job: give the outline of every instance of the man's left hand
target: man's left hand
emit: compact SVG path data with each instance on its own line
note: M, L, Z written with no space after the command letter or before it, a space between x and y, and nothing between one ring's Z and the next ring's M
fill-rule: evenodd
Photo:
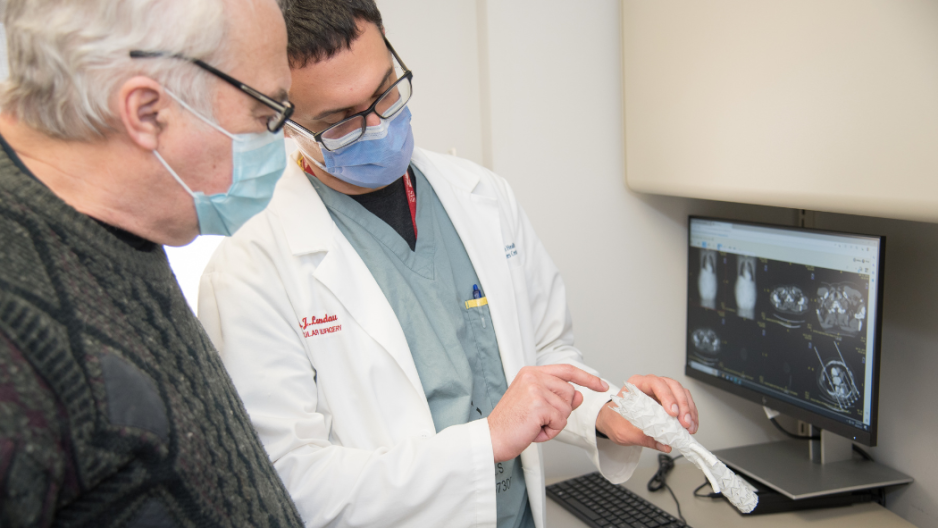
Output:
M699 425L697 409L689 390L673 379L651 375L634 375L628 381L660 404L670 416L677 417L680 423L692 434L696 433ZM596 429L617 444L627 446L638 445L669 453L671 448L657 442L648 436L617 413L613 402L609 402L601 410L596 421Z

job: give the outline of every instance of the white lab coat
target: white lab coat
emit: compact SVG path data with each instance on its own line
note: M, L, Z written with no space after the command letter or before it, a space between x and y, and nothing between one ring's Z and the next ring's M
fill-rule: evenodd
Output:
M218 348L261 439L307 526L496 527L496 500L492 445L486 419L435 431L432 416L403 331L392 308L360 257L337 227L292 154L270 206L220 245L202 277L199 299L199 317ZM416 149L412 159L435 190L461 238L487 296L506 378L510 384L522 366L569 363L594 373L581 362L581 353L575 348L563 281L505 180L469 161ZM630 476L640 455L639 447L622 447L595 436L595 420L601 407L617 389L611 384L607 394L581 389L585 401L571 416L559 440L582 447L608 479L620 483ZM536 527L545 527L545 483L540 448L535 443L520 455Z

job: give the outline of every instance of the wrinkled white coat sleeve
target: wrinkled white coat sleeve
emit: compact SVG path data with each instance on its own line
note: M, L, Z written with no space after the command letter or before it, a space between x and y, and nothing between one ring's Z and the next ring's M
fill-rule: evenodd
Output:
M516 242L519 246L526 277L528 282L526 289L528 296L536 345L536 365L543 365L564 363L573 365L598 376L597 371L584 364L582 354L574 345L572 318L568 309L565 285L557 268L536 234L526 214L517 202L511 189L506 183L503 190L511 209L511 220L514 225ZM630 478L639 460L642 448L637 446L620 446L611 441L596 436L595 423L600 410L619 391L619 386L606 380L609 385L608 392L598 392L578 387L585 400L570 416L566 428L558 435L557 440L583 448L596 466L606 478L615 483L622 483Z
M437 434L413 437L384 449L366 450L344 447L330 442L331 417L320 413L316 373L305 352L290 301L277 268L282 257L269 255L270 248L223 243L207 268L200 284L199 313L206 330L219 350L261 440L307 526L438 526L439 519L448 519L448 526L495 526L495 495L493 491L493 455L487 420L480 420L446 429ZM219 261L238 262L219 271L216 266Z

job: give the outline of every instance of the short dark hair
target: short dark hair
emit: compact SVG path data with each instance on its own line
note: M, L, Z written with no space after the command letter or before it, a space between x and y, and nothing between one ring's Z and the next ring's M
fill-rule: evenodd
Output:
M288 55L291 68L304 68L310 61L317 62L329 58L344 49L350 49L351 43L361 35L357 24L362 21L373 23L383 31L382 18L374 0L288 0L282 3L288 38Z

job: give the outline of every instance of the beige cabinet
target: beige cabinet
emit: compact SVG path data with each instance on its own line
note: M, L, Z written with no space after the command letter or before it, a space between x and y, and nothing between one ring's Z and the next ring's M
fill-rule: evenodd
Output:
M938 0L622 0L626 177L629 188L642 192L903 219L938 222Z

